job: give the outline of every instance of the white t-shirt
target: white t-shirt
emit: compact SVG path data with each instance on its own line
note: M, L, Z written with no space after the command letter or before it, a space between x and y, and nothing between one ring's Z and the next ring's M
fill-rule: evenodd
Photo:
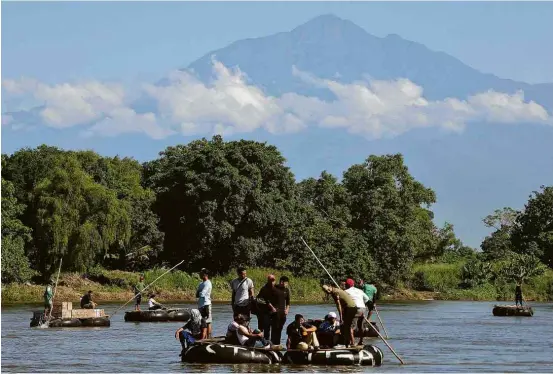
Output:
M351 296L355 303L357 308L366 308L365 303L369 301L369 299L367 295L361 290L355 287L351 287L345 290L345 292L346 292Z
M244 345L249 338L248 336L244 335L243 336L244 330L246 330L248 329L244 326L239 326L236 331L237 336L239 341L241 345Z
M252 280L248 278L244 280L240 278L236 278L231 282L231 286L232 290L236 292L235 296L234 305L241 306L245 306L249 304L249 289L252 289L254 285Z

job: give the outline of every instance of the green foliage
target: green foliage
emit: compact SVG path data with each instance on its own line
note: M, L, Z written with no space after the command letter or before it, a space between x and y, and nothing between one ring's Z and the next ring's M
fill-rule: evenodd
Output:
M377 264L379 278L390 284L395 284L405 278L416 254L425 252L425 247L432 246L429 242L432 234L433 227L430 214L423 214L422 207L426 207L435 202L435 194L431 189L427 188L413 178L404 164L402 155L370 156L363 164L353 165L344 174L344 185L351 194L350 209L352 215L351 228L363 233L366 241L371 249L373 258Z
M443 292L449 290L457 288L457 287L461 281L462 262L447 264L418 264L413 267L413 276L410 282L411 287L416 290L423 291Z
M491 263L487 262L480 261L479 259L472 259L467 261L462 268L461 276L461 280L460 287L465 289L470 288L474 288L483 285L493 278L494 275Z
M31 240L31 230L27 227L23 225L19 218L24 209L24 205L19 203L15 195L15 189L12 183L2 178L2 202L1 200L2 220L1 267L2 275L1 279L3 283L20 282L20 283L29 281L34 274L24 251L25 243Z
M529 254L537 254L541 259L543 263L553 269L553 186L541 186L541 191L534 191L525 207L524 211L517 218L516 226L513 231L512 238L512 243L515 250L520 253L524 253L535 252Z
M515 282L521 284L530 278L541 275L546 272L546 266L541 262L539 258L534 255L530 255L517 253L512 253L507 259L500 262L497 272L498 275L508 281Z

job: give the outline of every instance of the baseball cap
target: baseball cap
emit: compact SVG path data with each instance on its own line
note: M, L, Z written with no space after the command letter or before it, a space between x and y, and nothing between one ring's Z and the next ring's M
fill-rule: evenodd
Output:
M328 313L328 318L337 318L337 316L335 312L332 312Z
M348 280L347 278L346 284L351 287L355 286L353 285L355 284L353 279L349 278Z

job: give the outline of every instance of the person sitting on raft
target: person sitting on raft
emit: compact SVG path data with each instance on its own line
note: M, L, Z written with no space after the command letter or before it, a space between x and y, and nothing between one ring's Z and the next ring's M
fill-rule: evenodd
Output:
M80 301L80 305L82 309L94 309L97 305L98 304L94 303L92 299L93 291L89 290L88 293L82 296Z
M322 284L321 286L326 293L334 299L340 318L343 323L342 332L342 344L347 345L353 345L354 341L354 336L353 323L358 311L355 301L347 292L339 288Z
M154 299L156 295L152 293L152 294L149 295L148 303L149 307L149 310L158 310L163 308L163 305Z
M330 312L325 318L324 322L321 323L317 331L317 336L319 340L321 347L327 347L331 348L337 345L340 337L340 325L337 320L337 316L335 312Z
M234 322L230 324L227 333L227 337L232 334L233 330L236 336L237 340L240 345L248 347L265 348L271 348L271 342L263 337L263 332L257 329L253 331L251 329L249 326L249 320L244 314L239 314L234 318Z
M183 349L187 349L189 345L194 343L196 339L201 339L202 335L202 317L200 311L197 309L191 309L190 314L190 318L186 321L184 325L175 332L175 338L179 340Z
M286 331L288 336L287 343L287 349L298 349L298 345L302 342L315 349L319 349L319 343L316 332L318 328L306 322L302 314L296 314L294 322L288 325Z

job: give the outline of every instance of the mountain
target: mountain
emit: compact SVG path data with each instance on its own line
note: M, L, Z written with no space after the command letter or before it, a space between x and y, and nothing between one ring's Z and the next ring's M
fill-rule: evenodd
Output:
M369 76L375 79L388 80L401 77L406 78L423 87L425 97L432 100L448 97L464 98L468 95L492 89L507 93L523 90L527 99L533 100L549 109L553 108L553 84L543 84L533 85L479 72L446 53L433 51L421 44L407 40L394 34L381 38L372 35L350 21L339 18L333 15L322 15L288 32L284 32L264 37L241 40L215 51L211 51L186 67L195 71L202 80L208 80L212 73L212 56L228 67L237 66L246 73L253 83L264 88L267 93L274 95L291 92L328 97L329 93L323 93L292 75L292 66L311 73L321 78L327 78L346 83Z
M438 225L446 220L454 224L457 234L470 245L477 247L488 231L480 220L494 210L506 206L522 209L530 193L541 185L553 183L553 132L550 127L529 124L501 125L471 123L462 134L443 133L434 129L419 129L394 138L371 141L339 129L331 129L312 126L306 131L290 135L270 136L262 131L242 136L272 143L280 148L298 178L316 176L324 169L338 176L351 164L361 162L370 154L401 152L414 176L436 191L439 202L433 207ZM322 15L290 31L268 36L237 41L223 48L208 53L188 66L205 82L212 76L212 56L228 67L239 67L253 83L272 95L292 92L332 99L331 93L307 84L292 74L292 66L320 77L346 83L368 77L385 80L406 78L423 87L425 97L432 100L453 97L464 99L469 95L493 89L507 94L524 90L526 100L534 100L549 110L553 111L553 84L529 84L482 73L446 53L433 51L421 44L407 40L397 35L389 35L383 38L373 36L355 24L332 15Z

